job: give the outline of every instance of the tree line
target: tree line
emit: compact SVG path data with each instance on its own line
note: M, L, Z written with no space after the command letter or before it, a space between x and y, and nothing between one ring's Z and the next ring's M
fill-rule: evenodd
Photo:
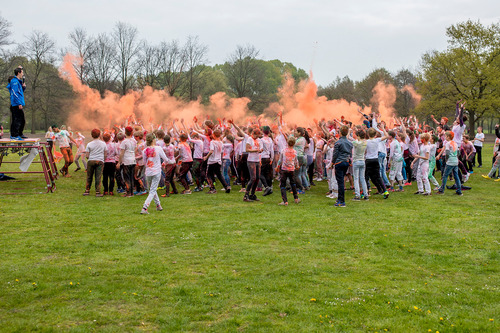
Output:
M96 36L89 35L83 28L76 28L68 34L68 48L57 49L55 42L47 33L33 30L21 43L15 44L11 41L11 23L0 16L0 74L6 79L17 65L24 66L28 86L26 94L28 127L33 131L46 129L50 124L64 122L71 111L71 102L75 97L70 85L59 77L57 68L66 53L72 53L81 60L73 65L81 83L97 90L103 96L107 90L123 95L130 90L140 90L147 86L166 91L170 95L188 101L200 99L202 103L208 103L210 96L217 92L224 91L231 97L248 97L251 101L248 108L259 114L271 103L278 100L278 90L286 73L298 81L309 78L307 72L290 63L277 60L265 61L259 57L259 50L251 45L238 45L223 64L209 65L208 46L202 43L197 36L189 36L183 43L177 40L165 41L155 44L140 39L138 29L131 25L121 22L116 23L112 31L101 33ZM456 100L463 99L468 101L467 108L472 129L479 123L498 121L500 111L500 98L498 92L500 73L500 31L498 23L486 27L477 22L467 21L449 27L446 32L449 38L448 47L445 51L433 51L423 54L419 70L415 73L404 68L394 74L383 68L376 69L359 81L353 81L348 76L334 79L332 83L318 89L318 94L329 99L343 99L364 106L370 106L374 87L380 81L397 87L395 109L398 116L416 115L429 122L431 113L437 117L451 114ZM0 89L0 121L9 119L9 96L6 89ZM423 96L419 106L405 86L412 86Z

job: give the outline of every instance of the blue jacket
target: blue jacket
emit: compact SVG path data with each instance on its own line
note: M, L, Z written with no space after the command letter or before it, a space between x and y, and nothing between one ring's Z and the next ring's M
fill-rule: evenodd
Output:
M332 159L332 164L337 164L341 162L349 162L352 157L352 153L353 145L345 136L343 136L335 143L334 147L334 151Z
M11 106L16 106L20 105L25 106L24 91L25 88L22 85L22 81L20 80L16 77L14 77L6 87L9 90L11 102Z

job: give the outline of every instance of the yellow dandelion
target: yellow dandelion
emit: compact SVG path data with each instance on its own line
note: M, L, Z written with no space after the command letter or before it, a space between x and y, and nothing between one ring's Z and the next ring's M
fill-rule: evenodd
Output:
M408 312L411 312L411 310L408 310Z
M93 291L89 290L89 294L90 293Z
M316 302L316 299L315 298L311 298L310 301L311 302Z
M91 270L91 267L88 267L89 270Z
M426 312L430 314L432 312L429 310Z
M443 321L443 317L438 318L441 320L439 321Z
M489 321L492 322L495 320L492 318L490 318Z
M414 306L414 309L416 310L420 309L416 306Z
M432 332L432 329L428 329L428 332Z
M137 296L137 293L134 292L133 295L136 296Z
M325 318L328 318L328 315L325 315Z
M319 315L320 318L322 318L322 315Z
M387 304L391 304L390 300L388 303L387 301Z
M383 330L387 332L389 330L385 329Z
M19 280L17 279L14 280L17 282L19 282Z

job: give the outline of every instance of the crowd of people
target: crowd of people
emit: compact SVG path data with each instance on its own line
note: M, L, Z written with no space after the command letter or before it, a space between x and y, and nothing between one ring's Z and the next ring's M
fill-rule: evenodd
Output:
M327 198L336 199L335 207L346 207L346 183L354 193L352 201L365 201L375 194L387 200L392 192L402 192L416 180L417 188L416 195L431 196L433 187L436 194L444 194L446 189L452 189L461 197L474 167L482 167L482 151L484 135L480 126L473 140L466 133L464 104L457 102L454 120L451 125L445 116L439 121L432 117L435 124L419 123L416 117L395 118L388 124L376 114L361 114L364 122L357 124L341 119L315 121L313 127L287 126L280 113L273 123L262 124L262 118L255 118L242 125L225 119L215 122L208 119L200 122L196 118L188 125L183 121L173 121L167 126L144 125L131 116L122 124L110 129L92 129L92 140L85 145L85 137L80 133L53 124L45 136L50 144L57 143L65 163L60 173L69 178L69 167L75 160L80 171L80 158L87 173L84 195L89 195L94 181L96 196L115 195L115 191L126 197L148 194L140 213L147 214L150 203L154 200L157 210L163 210L159 198L179 194L187 195L196 192L217 193L216 184L217 180L225 193L230 193L232 186L240 186L244 202L260 201L256 193L262 190L262 196L271 195L275 189L273 183L278 182L281 195L280 205L288 206L288 192L293 193L294 203L301 203L299 196L305 194L317 182L326 180L328 184ZM497 124L492 170L484 178L495 178L500 164L500 132ZM446 186L450 175L455 180L454 186ZM77 147L76 159L73 158L72 145Z

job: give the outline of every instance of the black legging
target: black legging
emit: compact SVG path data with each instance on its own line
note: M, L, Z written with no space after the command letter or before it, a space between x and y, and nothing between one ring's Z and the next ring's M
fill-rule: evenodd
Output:
M115 177L116 163L114 162L105 162L104 165L103 172L103 176L102 180L104 192L113 192L114 188L115 181Z
M215 174L225 189L229 186L225 181L223 176L222 175L221 170L221 166L218 162L213 164L208 164L207 181L209 185L211 190L215 190L214 181L215 180L214 176Z
M272 166L272 162L270 158L262 158L261 163L261 169L260 180L265 188L266 187L272 186L273 174Z
M383 193L387 190L380 176L380 168L378 160L378 158L374 158L376 159L367 159L366 162L366 172L368 176L377 188L377 189L379 193Z
M260 162L253 162L247 161L248 170L250 179L249 180L246 189L246 194L249 194L254 195L259 181L261 170Z
M295 181L295 178L294 171L289 171L281 170L280 173L280 184L281 194L283 202L288 203L287 196L286 183L288 178L293 193L294 199L298 199L297 189Z
M404 158L405 163L405 167L407 179L407 182L411 182L412 180L412 172L411 163L412 163L414 159L410 154L408 157Z

